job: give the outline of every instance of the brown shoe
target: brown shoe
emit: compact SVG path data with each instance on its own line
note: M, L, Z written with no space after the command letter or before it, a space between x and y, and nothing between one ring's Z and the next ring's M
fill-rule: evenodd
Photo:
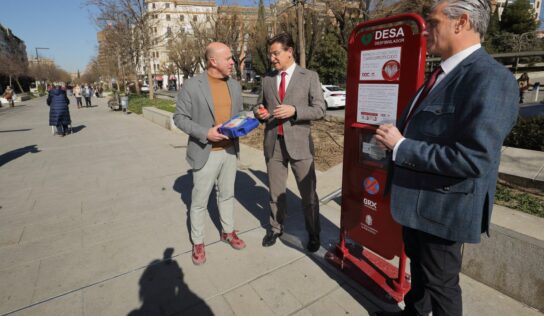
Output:
M232 248L237 249L235 250L240 250L246 247L246 246L245 242L238 237L236 233L236 231L234 231L230 233L222 233L221 238L221 240L225 242L230 244Z

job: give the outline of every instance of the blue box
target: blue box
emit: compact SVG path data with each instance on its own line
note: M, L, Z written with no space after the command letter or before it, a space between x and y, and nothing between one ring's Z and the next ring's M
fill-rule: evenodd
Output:
M257 119L243 115L236 115L222 125L218 130L220 133L225 135L231 138L237 138L246 135L254 129L258 127L259 123Z

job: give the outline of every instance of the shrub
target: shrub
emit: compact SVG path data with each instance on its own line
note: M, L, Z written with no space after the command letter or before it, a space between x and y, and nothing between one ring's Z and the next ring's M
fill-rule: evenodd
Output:
M544 151L544 117L539 116L526 119L519 118L517 123L505 140L504 145L507 146L531 150Z

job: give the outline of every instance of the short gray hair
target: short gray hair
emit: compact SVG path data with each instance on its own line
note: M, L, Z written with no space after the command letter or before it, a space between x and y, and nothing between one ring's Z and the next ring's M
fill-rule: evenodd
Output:
M477 33L479 33L482 39L488 28L491 12L491 8L489 0L441 0L436 3L433 8L442 3L446 3L443 13L450 19L454 19L458 18L463 14L467 14L471 25Z

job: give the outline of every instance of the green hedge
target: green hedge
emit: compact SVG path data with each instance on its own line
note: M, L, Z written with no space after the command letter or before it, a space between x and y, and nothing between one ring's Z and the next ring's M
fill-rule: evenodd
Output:
M141 114L142 112L142 107L151 106L156 107L156 108L170 112L175 112L175 102L172 100L168 100L156 98L151 101L147 95L130 95L129 98L129 107L128 105L129 111L134 113Z
M544 151L544 117L539 116L527 119L519 118L517 123L505 140L504 145L506 146L539 151Z

